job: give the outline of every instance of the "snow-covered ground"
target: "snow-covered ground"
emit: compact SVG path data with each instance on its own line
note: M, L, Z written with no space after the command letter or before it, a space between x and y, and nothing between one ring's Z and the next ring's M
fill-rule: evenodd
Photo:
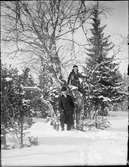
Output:
M34 123L27 135L38 136L39 142L38 146L27 147L20 149L2 150L1 154L2 164L3 166L10 165L14 166L23 165L50 165L54 166L61 165L125 165L127 162L127 151L128 129L128 112L110 112L110 116L109 119L111 123L111 127L104 130L93 129L90 131L83 132L75 130L69 131L55 131L50 124L51 123L46 123L42 120L37 120L35 124Z

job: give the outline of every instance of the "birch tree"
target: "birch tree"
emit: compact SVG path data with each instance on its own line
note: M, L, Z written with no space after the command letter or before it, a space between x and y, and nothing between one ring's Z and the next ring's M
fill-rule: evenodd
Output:
M57 47L57 41L61 40L61 38L65 35L73 32L80 28L88 19L91 13L91 9L85 6L86 2L82 1L51 0L47 1L37 0L39 1L5 1L1 2L2 10L2 40L7 44L15 46L13 50L7 53L14 56L20 53L27 55L31 55L32 59L36 61L39 60L41 64L46 65L49 71L49 77L53 79L53 82L60 84L59 76L62 78L61 65L60 59L58 54L60 48Z

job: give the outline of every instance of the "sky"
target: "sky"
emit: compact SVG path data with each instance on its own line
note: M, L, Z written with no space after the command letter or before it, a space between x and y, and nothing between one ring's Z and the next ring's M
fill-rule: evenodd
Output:
M119 60L120 64L120 68L119 68L121 73L125 73L127 72L128 58L128 49L127 38L126 38L128 34L128 1L99 1L100 8L102 6L108 8L106 16L101 17L101 21L102 25L106 24L107 26L105 29L105 33L111 35L111 39L116 45L116 49L119 45L121 49L121 51L117 56L117 57ZM74 36L75 41L81 44L86 43L84 35L82 32L83 31L77 31L75 35ZM3 63L12 64L16 66L18 65L19 67L20 62L24 60L19 60L15 58L10 59L6 57L5 58L3 55L2 60ZM80 53L82 55L77 57L79 57L80 64L82 64L85 62L86 56ZM65 76L67 77L69 72L72 68L72 65L69 65L71 66L63 70L65 71ZM88 1L88 4L95 3L97 3L94 1ZM79 66L79 67L81 71L81 66ZM74 61L73 64L75 63Z
M128 31L128 1L106 1L101 3L104 3L107 7L111 7L112 9L111 15L109 15L107 19L104 20L104 21L107 25L106 29L105 30L113 36L111 37L115 44L117 45L117 44L121 46L121 52L118 56L120 59L120 70L122 73L126 71L127 71L128 59L128 45L127 41Z

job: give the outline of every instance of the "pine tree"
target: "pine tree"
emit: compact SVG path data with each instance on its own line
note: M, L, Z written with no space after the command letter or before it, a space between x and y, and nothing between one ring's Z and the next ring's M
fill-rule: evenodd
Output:
M25 81L22 76L19 76L18 74L18 70L11 67L12 68L6 68L6 67L2 65L1 76L1 126L2 132L4 135L5 140L6 138L6 133L10 132L10 129L13 129L16 135L20 134L20 143L22 147L23 145L23 133L25 120L25 116L30 118L31 113L30 109L31 109L30 103L26 102L28 101L25 102L26 98L28 99L28 96L23 93L21 86L22 83L25 83ZM27 79L30 81L29 84L32 83L32 77L31 79ZM4 143L4 144L6 148L6 139Z
M89 97L92 104L95 108L93 109L97 110L101 108L101 113L99 113L104 115L104 110L109 105L107 104L121 101L121 95L119 91L121 84L121 76L119 75L118 66L118 62L117 64L114 60L114 56L113 55L109 57L109 53L113 48L114 46L112 42L110 42L110 36L105 36L104 30L106 26L107 25L101 26L99 15L102 13L100 11L99 13L98 1L97 4L94 9L92 15L91 19L92 21L91 26L92 24L91 32L91 36L89 39L89 44L90 42L89 48L85 49L87 50L88 59L86 69L86 75L88 76L88 80L90 92L90 96Z
M117 110L122 111L128 111L128 76L125 72L122 76L122 80L123 82L122 83L120 92L123 96L122 95L123 99L122 102L117 104Z

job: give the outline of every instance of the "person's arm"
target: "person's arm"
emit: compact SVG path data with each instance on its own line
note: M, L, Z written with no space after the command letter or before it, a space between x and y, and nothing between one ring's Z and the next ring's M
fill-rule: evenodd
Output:
M86 76L85 76L80 73L78 73L78 76L81 78L86 78Z
M84 77L87 81L87 76L85 76L80 73L78 73L78 75L79 77L84 79Z
M72 73L70 73L68 77L68 82L67 83L68 85L71 84L71 77Z

